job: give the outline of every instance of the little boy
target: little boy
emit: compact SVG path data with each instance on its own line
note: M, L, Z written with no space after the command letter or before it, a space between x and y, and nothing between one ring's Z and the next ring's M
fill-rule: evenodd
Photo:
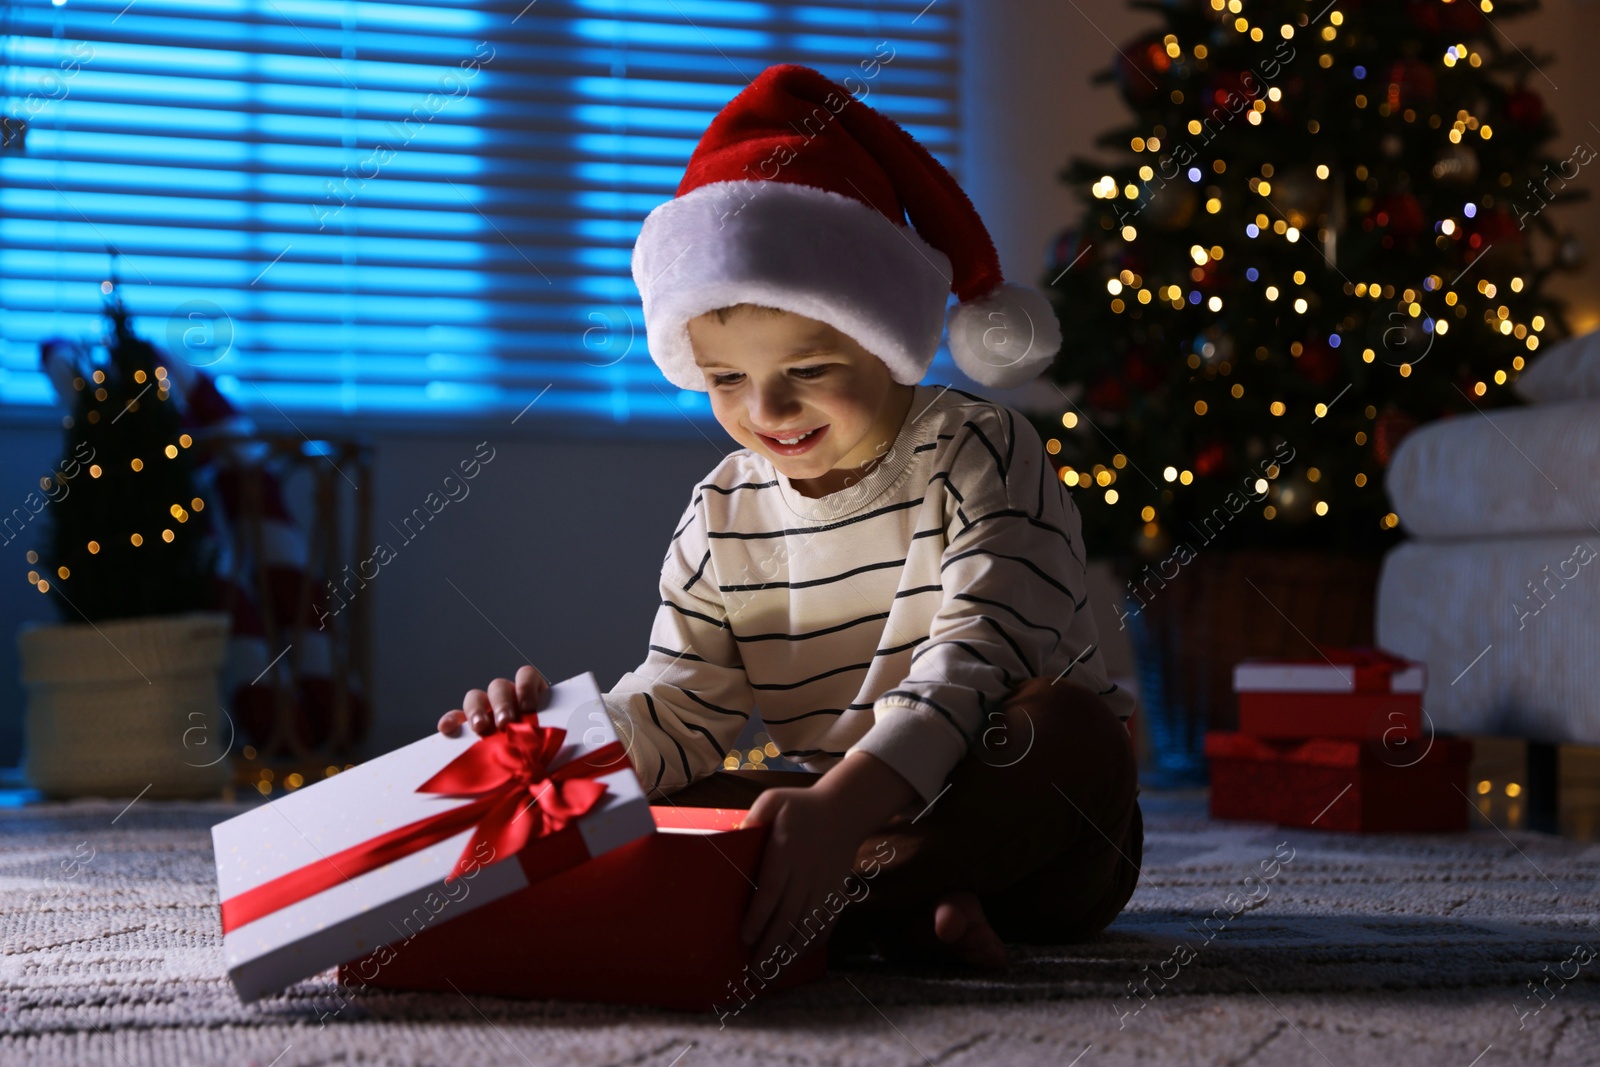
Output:
M1030 423L1007 408L958 389L918 384L938 347L951 290L961 301L948 314L952 353L964 373L991 388L1017 386L1038 375L1061 344L1053 311L1041 294L1004 282L984 225L952 176L902 129L809 67L771 66L716 116L692 155L676 197L647 216L632 257L653 359L679 388L708 392L716 420L740 444L696 488L667 547L647 659L603 696L642 784L657 802L750 809L746 822L771 826L742 935L758 960L805 951L825 927L833 948L1004 965L1004 941L1062 942L1093 936L1117 915L1133 892L1142 853L1142 820L1126 723L1134 701L1107 679L1087 598L1079 516ZM549 685L532 665L472 692L439 723L450 734L467 721L481 734L541 705ZM782 753L808 772L721 770L725 754L756 711Z

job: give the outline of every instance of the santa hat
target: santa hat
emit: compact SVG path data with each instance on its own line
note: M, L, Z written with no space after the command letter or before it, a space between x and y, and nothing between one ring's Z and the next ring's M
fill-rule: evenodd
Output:
M808 66L785 64L769 66L717 114L696 146L674 197L647 215L632 253L632 273L642 299L649 351L666 377L679 388L706 391L703 374L694 362L686 323L700 314L741 301L775 307L828 323L880 358L900 384L918 384L932 361L947 321L952 355L963 373L987 387L1008 388L1028 383L1049 364L1062 343L1059 325L1048 299L1033 289L1005 282L992 241L972 203L947 170L901 127ZM945 311L952 290L960 301Z

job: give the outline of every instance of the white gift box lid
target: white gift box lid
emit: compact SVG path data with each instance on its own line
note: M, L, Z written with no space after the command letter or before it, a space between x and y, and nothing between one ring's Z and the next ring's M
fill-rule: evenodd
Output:
M491 856L446 887L443 883L474 836L471 828L225 932L223 942L228 975L242 1000L252 1001L333 966L414 936L422 926L445 921L526 887L527 878L515 855ZM438 732L211 827L221 902L379 835L471 801L416 790L481 738L466 726L453 738ZM656 830L647 800L625 755L613 770L595 777L608 791L576 824L592 858ZM552 685L546 707L538 713L539 725L567 730L552 769L618 739L591 671Z
M1234 667L1233 686L1235 692L1317 692L1350 693L1356 691L1356 666L1352 664L1335 664L1326 662L1259 659L1245 659ZM1423 693L1426 685L1426 667L1420 662L1408 661L1406 666L1395 669L1391 675L1389 693Z

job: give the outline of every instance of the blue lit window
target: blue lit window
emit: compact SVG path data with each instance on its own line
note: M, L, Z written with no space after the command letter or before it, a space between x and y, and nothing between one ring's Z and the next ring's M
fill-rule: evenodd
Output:
M710 417L703 393L679 393L650 361L628 258L644 214L673 194L694 143L718 109L770 62L812 65L903 125L958 177L956 54L959 0L839 0L834 4L724 0L558 0L442 3L262 0L0 0L0 114L28 121L25 151L0 150L0 407L50 412L55 397L38 368L38 342L47 336L99 337L101 289L115 247L123 294L140 333L215 374L223 391L248 411L365 422L529 419L679 433Z

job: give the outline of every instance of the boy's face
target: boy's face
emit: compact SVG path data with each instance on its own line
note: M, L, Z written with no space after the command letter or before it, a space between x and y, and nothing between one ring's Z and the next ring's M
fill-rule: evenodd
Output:
M722 324L710 312L689 321L688 328L696 362L702 368L716 420L737 442L765 457L807 496L821 496L849 485L856 470L879 456L891 446L909 409L914 387L893 382L885 363L825 322L787 312L776 314L739 308ZM795 446L780 442L813 431Z

